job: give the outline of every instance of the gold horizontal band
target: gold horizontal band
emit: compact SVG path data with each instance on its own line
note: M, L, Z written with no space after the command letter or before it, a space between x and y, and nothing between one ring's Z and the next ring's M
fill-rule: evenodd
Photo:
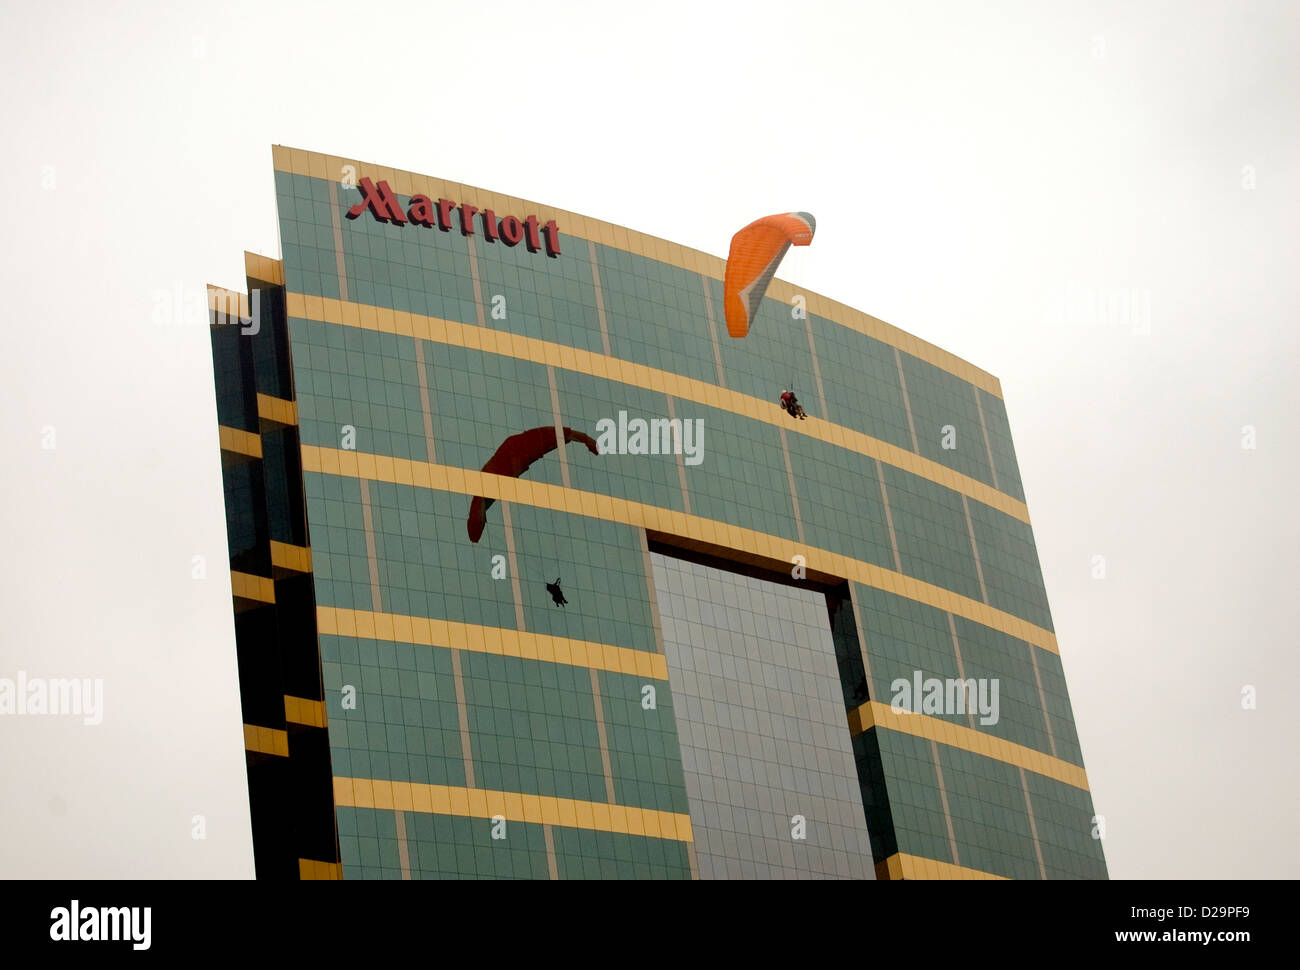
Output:
M323 180L342 181L346 175L353 186L363 178L387 181L395 194L409 196L418 193L465 202L506 215L536 214L542 222L555 218L563 234L615 248L721 281L725 275L725 259L629 229L556 208L410 172L283 146L272 146L275 170ZM775 300L788 304L797 292L805 297L809 312L908 353L1001 398L1001 386L997 378L953 354L863 312L780 279L772 279L767 293Z
M244 730L245 750L285 757L289 757L288 738L288 731L244 723Z
M971 728L918 713L895 713L890 706L879 702L870 701L849 712L850 733L856 735L875 727L897 731L976 754L1030 771L1089 792L1086 773L1083 768L1028 747L1005 740Z
M229 322L229 318L236 317L240 320L246 320L251 319L250 299L247 294L214 285L208 283L207 288L208 308L210 312L220 312L226 316L219 322L224 323Z
M721 546L792 564L796 555L804 556L806 569L857 582L941 609L1009 635L1053 653L1060 653L1054 633L1013 615L951 591L881 567L804 544L694 515L571 488L430 463L307 445L302 446L303 470L484 497L602 519Z
M335 776L334 781L335 806L388 810L489 819L499 815L510 821L566 827L688 842L693 840L689 815L636 807L548 796L460 787Z
M222 450L257 458L262 458L261 442L259 434L219 424L219 445Z
M250 280L277 285L284 285L283 261L250 252L245 250L245 276Z
M663 681L668 679L666 661L662 654L602 643L494 627L396 614L317 606L317 633L450 648L590 668Z
M275 567L301 573L311 572L312 568L311 551L309 547L299 546L274 540L270 540L271 563Z
M289 316L430 341L501 355L619 382L723 410L816 439L876 459L967 496L1028 524L1028 506L1006 493L930 459L858 431L817 418L788 423L788 416L775 404L713 384L606 355L528 337L424 315L327 298L290 293L286 297Z
M299 870L300 880L342 880L342 863L303 859L299 858Z
M298 423L296 402L264 394L259 392L256 396L259 417L282 425L294 425Z
M942 880L1005 880L1007 877L949 863L908 854L897 853L875 864L877 880L923 879Z
M274 581L268 578L232 570L231 575L232 593L235 598L246 599L266 603L275 603Z
M327 726L326 710L324 702L290 695L284 695L285 714L286 722L308 726L323 728Z

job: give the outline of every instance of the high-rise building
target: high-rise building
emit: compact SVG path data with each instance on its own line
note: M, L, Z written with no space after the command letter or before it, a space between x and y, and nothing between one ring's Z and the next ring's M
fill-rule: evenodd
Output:
M260 878L620 877L1105 878L1105 863L998 379L943 350L834 301L774 279L745 338L729 337L723 318L724 259L571 212L402 171L277 146L273 151L282 259L246 255L248 294L210 289L212 341L256 867ZM795 420L776 400L791 387L808 415Z

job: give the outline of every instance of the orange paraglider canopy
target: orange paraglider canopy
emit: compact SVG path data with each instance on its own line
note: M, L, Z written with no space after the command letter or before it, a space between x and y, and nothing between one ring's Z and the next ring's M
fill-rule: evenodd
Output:
M512 477L519 477L538 459L557 448L557 432L554 426L543 426L519 433L507 438L483 467L481 471ZM479 496L472 499L467 525L467 531L472 542L477 543L482 536L486 523L486 512L496 500ZM564 443L576 441L583 443L593 454L599 454L597 442L587 434L564 427L562 431Z
M815 230L815 218L807 212L792 212L764 217L746 226L733 236L727 261L724 286L724 307L728 332L734 338L746 337L758 307L779 264L790 246L806 246L811 243Z

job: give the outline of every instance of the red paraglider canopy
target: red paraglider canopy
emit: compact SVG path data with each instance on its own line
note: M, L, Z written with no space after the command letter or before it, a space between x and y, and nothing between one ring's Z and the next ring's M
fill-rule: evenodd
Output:
M557 434L554 426L536 428L510 436L501 444L481 471L511 477L519 477L538 459L557 448ZM477 543L480 539L486 526L486 511L496 500L479 496L472 500L466 526L471 541ZM565 444L576 441L583 443L591 453L599 455L598 443L587 434L564 427L562 431Z

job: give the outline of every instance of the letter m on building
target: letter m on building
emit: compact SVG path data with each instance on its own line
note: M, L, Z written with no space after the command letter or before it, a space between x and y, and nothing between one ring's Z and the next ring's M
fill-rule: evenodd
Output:
M391 221L396 224L405 224L408 220L391 189L386 181L379 181L377 188L369 178L361 178L358 187L363 195L362 200L354 205L347 213L348 219L354 219L360 216L368 207L379 221Z

